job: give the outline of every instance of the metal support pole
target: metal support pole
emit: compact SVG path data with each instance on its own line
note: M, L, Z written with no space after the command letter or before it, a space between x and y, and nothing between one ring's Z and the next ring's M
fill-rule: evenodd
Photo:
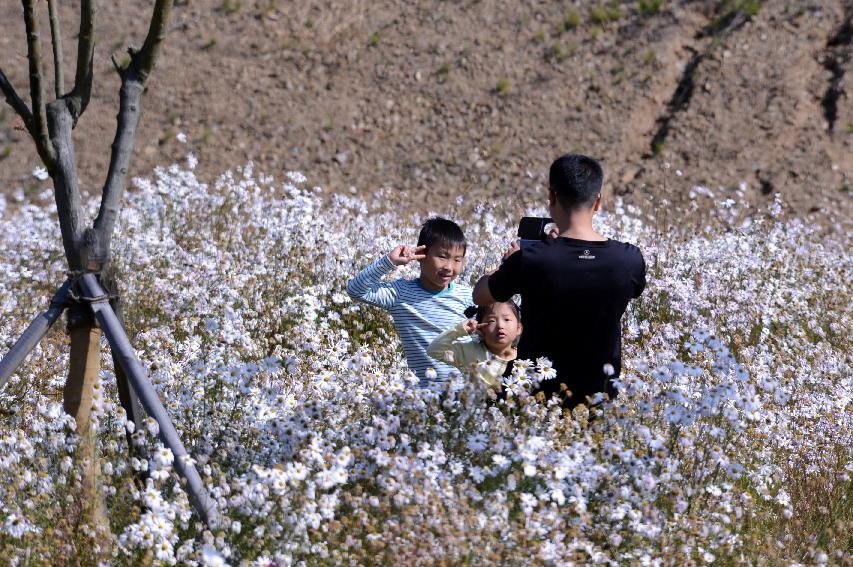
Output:
M4 387L10 376L14 373L61 315L65 308L71 284L70 280L66 280L52 299L48 310L42 313L31 323L4 358L0 362L0 390Z
M117 386L121 405L125 410L128 420L134 422L136 432L144 425L144 411L116 355L113 352L113 362ZM113 277L106 282L102 282L103 286L111 297L110 304L122 328L126 329L123 314L123 309L117 282ZM128 434L129 447L133 450L132 436Z
M208 525L215 525L217 521L217 512L195 467L188 459L188 455L156 392L151 385L146 372L136 355L123 328L109 304L109 298L93 273L87 273L78 281L84 296L83 300L89 302L97 320L107 338L115 356L129 379L147 413L158 422L161 441L173 452L175 469L187 482L187 488L197 512Z

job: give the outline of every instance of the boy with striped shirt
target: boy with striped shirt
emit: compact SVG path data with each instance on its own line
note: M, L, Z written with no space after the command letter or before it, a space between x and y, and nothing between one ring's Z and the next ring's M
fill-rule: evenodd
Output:
M349 282L347 291L351 298L388 310L400 338L409 366L419 378L421 388L446 380L454 368L429 356L426 349L434 338L465 319L464 310L472 304L472 288L454 281L461 272L467 247L463 232L457 224L444 218L436 217L427 220L421 229L416 247L400 245L368 266ZM414 280L398 279L386 283L382 278L396 268L417 260L421 266L420 277Z

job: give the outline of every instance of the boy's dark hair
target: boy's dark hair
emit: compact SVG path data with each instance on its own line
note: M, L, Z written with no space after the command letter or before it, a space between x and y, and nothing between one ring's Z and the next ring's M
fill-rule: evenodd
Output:
M603 172L601 167L595 159L579 154L566 154L555 160L550 167L549 176L549 187L556 195L562 207L568 211L576 210L582 207L591 207L601 191L603 180Z
M428 248L436 243L443 244L449 247L460 246L463 248L463 255L467 250L467 243L462 229L453 221L440 217L433 217L424 222L420 231L417 244L419 246L424 245Z
M521 321L520 308L512 299L505 302L495 302L490 304L475 306L470 306L464 311L464 315L468 318L475 318L478 323L482 323L483 319L489 314L494 306L503 303L508 304L519 322Z

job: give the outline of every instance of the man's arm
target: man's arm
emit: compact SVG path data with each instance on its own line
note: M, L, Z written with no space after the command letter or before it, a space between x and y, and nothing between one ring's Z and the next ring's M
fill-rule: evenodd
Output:
M478 305L486 305L496 302L489 288L489 284L490 274L486 274L479 279L474 288L472 295L474 303Z
M633 298L638 298L642 293L646 286L646 264L641 252L638 250L640 263L640 267L636 275L633 279L634 287L634 291Z
M487 305L499 301L506 301L519 292L518 279L517 275L520 271L522 254L518 253L520 249L518 242L514 241L503 257L503 262L496 272L482 276L475 286L472 294L474 302L478 305Z

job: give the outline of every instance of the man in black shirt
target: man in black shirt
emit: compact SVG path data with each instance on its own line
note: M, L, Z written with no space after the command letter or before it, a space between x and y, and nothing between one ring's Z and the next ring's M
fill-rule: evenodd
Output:
M474 303L481 304L505 301L515 294L521 294L523 331L518 348L518 359L550 358L558 376L541 384L540 389L548 395L561 391L560 385L564 383L572 395L564 400L564 407L574 407L600 391L614 397L617 393L611 381L619 376L621 368L621 318L630 299L638 297L645 287L645 262L639 249L633 245L606 238L593 229L592 220L601 203L602 169L595 159L570 153L559 158L551 165L549 176L549 210L560 234L555 238L521 248L514 242L497 271L480 279L473 291Z

